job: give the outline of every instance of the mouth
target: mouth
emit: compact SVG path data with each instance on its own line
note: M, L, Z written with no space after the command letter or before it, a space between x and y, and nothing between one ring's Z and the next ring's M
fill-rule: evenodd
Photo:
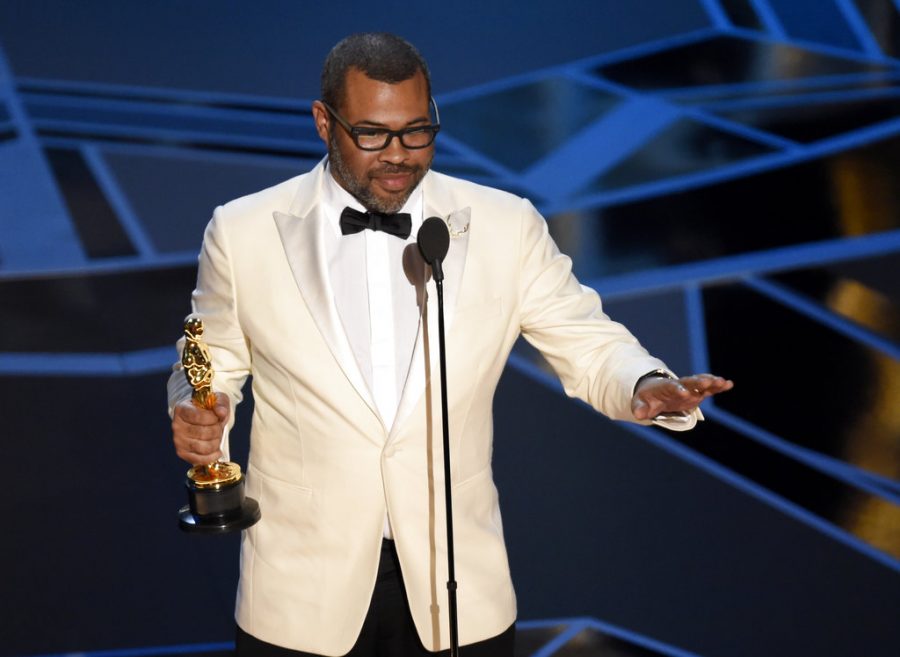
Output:
M383 189L388 192L400 192L406 190L414 178L414 172L411 170L401 170L403 171L380 172L373 176L374 181Z

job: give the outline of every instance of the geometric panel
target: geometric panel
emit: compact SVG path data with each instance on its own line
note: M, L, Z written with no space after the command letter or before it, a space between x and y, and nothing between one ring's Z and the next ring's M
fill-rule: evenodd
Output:
M793 165L677 191L632 202L550 215L551 231L557 234L553 224L559 221L570 230L561 231L561 249L573 257L576 274L585 281L650 267L668 266L843 237L869 235L900 227L900 193L894 182L900 157L900 138L889 138L880 142ZM831 189L829 194L802 191Z
M890 253L885 255L833 263L827 266L828 270L836 276L852 279L869 288L878 294L888 298L895 307L900 307L900 278L897 274L900 270L900 253Z
M609 634L597 627L599 623L593 622L589 619L575 619L572 623L560 622L554 625L550 622L520 623L517 627L515 646L515 656L520 657L587 657L664 657L674 654L660 645L660 650L654 650Z
M756 14L752 6L753 0L720 0L721 7L730 21L737 26L752 29L762 29L763 25Z
M669 434L671 439L710 458L730 471L748 479L777 495L799 506L888 554L900 559L900 544L888 539L900 532L900 507L891 508L890 502L877 518L870 513L865 526L860 521L860 510L879 507L885 502L882 498L836 479L789 456L782 454L739 433L709 417L699 427L690 432Z
M796 80L809 77L890 70L883 65L862 62L779 43L765 42L730 36L720 36L704 41L670 48L660 52L601 67L595 70L597 74L633 88L647 90L780 80Z
M853 3L865 22L865 27L871 34L879 49L887 56L897 58L900 54L900 8L895 0L853 0Z
M17 132L11 121L11 118L7 108L1 101L0 104L0 142L9 140L15 138Z
M294 158L269 159L263 163L247 163L234 160L190 157L189 155L124 152L111 149L102 152L104 157L156 250L161 253L184 252L196 252L205 228L215 208L230 199L275 185L313 166L316 162Z
M680 119L669 126L654 138L648 141L624 160L598 178L590 191L620 188L665 178L694 173L772 152L773 148L700 122L688 119Z
M90 258L99 258L136 255L136 250L123 228L110 204L95 180L81 153L76 149L46 148L44 153L55 177L57 185L62 193L84 249Z
M798 312L741 285L724 285L705 289L704 296L709 357L712 369L743 383L730 394L716 400L716 406L747 420L793 444L889 479L900 480L900 414L896 402L900 393L900 363ZM760 354L772 355L771 377L758 376Z
M760 130L768 131L802 143L808 143L895 118L900 115L900 100L895 96L886 98L836 100L832 102L812 102L808 99L799 98L796 105L784 103L774 107L761 107L719 113L724 117L736 122L752 126Z
M773 280L813 300L823 307L892 341L900 348L900 296L892 298L879 291L877 287L867 285L857 278L839 274L840 264L812 269L797 270L773 276ZM896 253L879 258L880 264L866 269L885 281L892 278L896 281L900 258Z
M549 216L552 233L557 236L556 221L572 228L572 237L560 243L560 249L572 256L576 273L580 279L586 281L647 268L676 265L838 237L840 233L831 200L823 195L799 196L796 190L821 187L825 173L820 162L811 162L779 170L766 172L630 203ZM736 226L745 226L747 230L736 230Z
M18 564L3 575L4 591L26 591L35 586L58 594L23 597L20 604L5 604L0 655L29 655L41 652L66 653L151 645L212 641L232 638L234 593L237 576L237 535L213 541L192 541L177 530L176 510L184 503L183 479L186 467L174 454L170 444L171 425L166 413L165 372L150 375L117 377L0 377L0 394L9 408L37 408L35 401L53 408L39 413L4 413L4 435L17 438L16 467L5 475L17 494L0 498L0 513L12 520L0 545L0 560ZM193 573L210 580L189 596L177 594ZM121 586L136 575L136 568L155 572L155 583ZM73 595L83 596L83 604L76 604L60 587L60 582L67 582ZM161 653L116 650L116 654L168 654ZM54 619L54 631L46 632L47 619ZM60 549L61 536L67 536L65 549ZM133 560L136 554L142 555L139 568Z
M203 135L197 141L219 137L227 137L258 141L287 139L297 143L319 141L312 122L307 112L298 113L294 108L252 107L205 106L201 103L154 102L141 98L117 98L111 93L105 97L92 98L36 86L22 94L29 115L39 131L56 134L70 132L88 135L122 134L121 129L128 126L133 136L165 138L177 134Z
M162 336L169 336L173 342L182 333L181 319L190 311L189 298L196 281L196 264L184 266L122 272L71 275L0 281L0 352L62 353L95 352L112 354L160 347Z
M82 265L85 260L82 246L46 160L33 141L20 138L0 143L0 239L0 270L37 270L48 268Z
M837 5L842 0L770 0L771 8L777 19L784 27L785 32L794 39L819 42L858 51L860 44ZM889 4L891 0L866 0L863 4L871 5Z
M566 78L554 77L463 100L444 103L440 109L443 130L453 137L477 149L499 163L513 170L523 170L565 142L576 133L620 103L620 98L612 93L583 85Z

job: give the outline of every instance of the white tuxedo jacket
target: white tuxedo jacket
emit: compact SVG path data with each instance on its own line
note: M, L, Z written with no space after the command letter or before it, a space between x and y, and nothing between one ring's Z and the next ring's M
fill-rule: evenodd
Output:
M430 651L448 648L447 579L436 294L413 244L408 250L407 272L416 285L423 314L408 377L391 431L384 428L344 333L332 299L322 247L326 223L318 204L323 164L311 172L217 208L204 237L192 310L202 317L215 371L214 389L227 393L236 405L249 373L255 398L246 493L260 502L262 520L243 535L236 616L241 628L260 639L289 648L326 655L343 655L354 645L369 606L379 559L385 513L389 515L412 613L421 641ZM609 417L633 421L629 403L638 377L665 364L649 356L625 328L604 316L597 293L581 286L548 234L546 222L526 199L429 171L423 180L425 217L439 216L469 229L453 238L444 265L444 282L456 568L461 644L493 637L515 621L516 609L491 465L493 396L507 357L520 332L544 354L570 394L582 398ZM170 377L170 406L191 394L181 371Z

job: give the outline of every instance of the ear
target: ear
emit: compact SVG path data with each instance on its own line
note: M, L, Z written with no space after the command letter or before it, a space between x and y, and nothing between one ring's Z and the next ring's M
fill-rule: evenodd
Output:
M312 105L312 112L317 133L320 138L327 145L329 142L329 130L330 116L327 110L321 101L315 100Z

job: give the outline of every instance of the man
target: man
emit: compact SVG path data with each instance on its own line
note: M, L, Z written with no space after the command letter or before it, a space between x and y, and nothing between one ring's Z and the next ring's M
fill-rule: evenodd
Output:
M459 636L466 655L511 655L516 609L491 471L492 397L507 357L520 332L547 357L567 389L612 418L690 428L699 416L698 403L732 384L710 374L676 379L623 328L603 315L598 296L575 281L569 259L558 252L539 213L524 199L430 171L438 123L427 66L412 45L390 34L353 35L335 46L323 66L322 99L312 104L316 129L328 148L328 157L309 173L217 208L205 235L193 305L205 324L221 404L213 412L194 408L181 371L170 379L174 441L178 455L192 464L209 463L227 451L227 432L246 377L252 373L255 402L246 493L260 502L263 519L243 535L237 611L239 655L424 655L448 648L447 578L443 478L434 285L415 247L415 234L425 217L437 216L447 221L452 238L444 264L456 577L459 584Z

